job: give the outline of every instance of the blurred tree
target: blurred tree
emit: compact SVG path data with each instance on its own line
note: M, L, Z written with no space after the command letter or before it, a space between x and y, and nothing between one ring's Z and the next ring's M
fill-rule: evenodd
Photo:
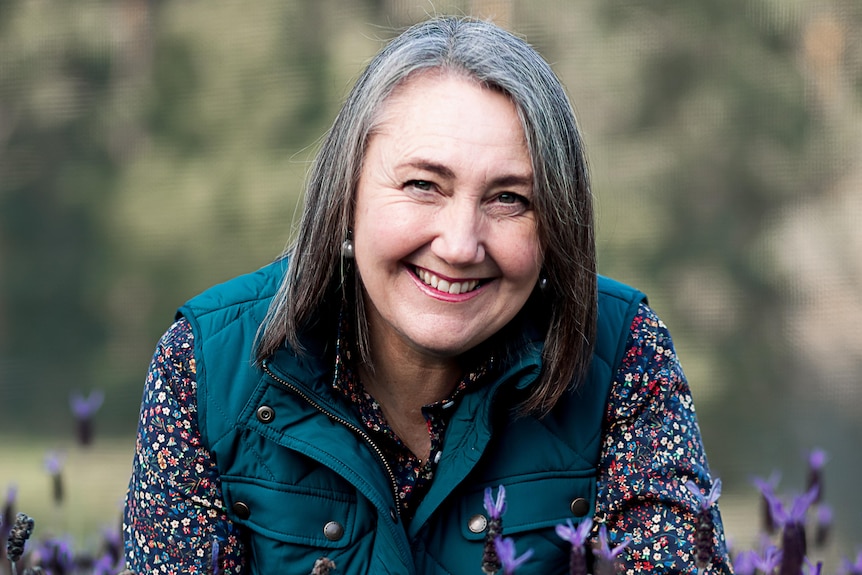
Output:
M702 426L721 430L721 441L707 442L712 462L733 482L744 483L768 453L771 465L793 468L803 450L830 438L827 431L800 436L791 432L800 420L788 416L799 398L793 391L807 385L812 377L797 349L788 344L788 312L794 304L794 278L777 265L773 223L791 206L829 192L855 158L856 148L835 148L836 128L811 101L811 81L800 64L805 27L815 14L817 2L807 6L745 0L662 0L649 3L615 0L602 3L601 20L610 34L640 46L638 78L629 114L620 114L613 131L637 142L653 172L638 190L620 194L644 213L642 242L608 240L603 246L604 270L629 278L657 296L656 301L678 338L686 341L682 358L694 356L702 391L711 395L709 402L700 403ZM842 14L848 30L862 22L859 3L835 2L825 10ZM859 67L847 69L859 94ZM809 412L796 415L812 417L820 410L812 406Z
M117 182L118 165L109 148L104 134L109 128L102 113L111 96L112 53L104 48L109 39L106 31L90 25L74 5L8 1L3 3L0 32L0 227L0 418L6 425L28 431L52 425L58 409L67 409L66 397L56 394L56 389L88 389L93 347L104 342L106 331L100 311L102 293L107 280L110 243L104 233L101 208Z

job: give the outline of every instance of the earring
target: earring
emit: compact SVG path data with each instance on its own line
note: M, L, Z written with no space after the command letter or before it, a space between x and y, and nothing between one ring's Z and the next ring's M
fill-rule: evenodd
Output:
M548 278L543 275L544 276L541 276L538 282L538 286L540 290L542 293L546 293L548 291L549 287L549 282Z
M348 238L343 241L341 251L343 259L354 259L354 245L349 235Z

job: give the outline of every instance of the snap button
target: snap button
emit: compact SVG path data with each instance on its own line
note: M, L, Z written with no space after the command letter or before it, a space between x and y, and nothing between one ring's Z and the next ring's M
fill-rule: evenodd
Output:
M570 505L570 509L573 515L580 517L586 515L589 511L589 503L586 499L582 498L577 498L572 501Z
M249 506L245 503L241 501L237 501L232 505L232 509L237 516L241 519L248 519L250 516L250 510Z
M338 522L334 521L330 521L325 524L323 529L324 535L328 540L333 541L338 541L343 537L344 533L344 527Z
M468 521L468 528L471 532L476 534L484 532L487 527L488 522L486 517L481 514L476 514L471 517Z
M257 409L256 416L258 420L262 423L267 424L273 421L275 414L274 410L270 406L264 405Z

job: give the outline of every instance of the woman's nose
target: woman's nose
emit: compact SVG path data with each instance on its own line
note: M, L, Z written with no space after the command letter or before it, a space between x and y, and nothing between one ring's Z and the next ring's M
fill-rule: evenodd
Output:
M481 215L475 207L456 202L436 214L436 235L431 244L431 248L435 255L453 266L460 266L481 263L485 257L485 249L483 235L483 223Z

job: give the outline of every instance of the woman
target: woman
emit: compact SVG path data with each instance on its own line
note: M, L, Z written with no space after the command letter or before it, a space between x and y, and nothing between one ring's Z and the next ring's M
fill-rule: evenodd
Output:
M479 573L489 518L482 504L486 488L506 487L505 535L535 554L518 573L566 573L570 547L554 533L557 525L591 520L606 527L613 543L631 540L619 558L635 571L695 571L695 519L701 499L684 485L691 480L706 493L711 483L687 386L667 331L638 291L596 275L590 190L583 149L570 104L551 69L528 44L489 23L441 17L412 27L383 49L361 76L329 131L310 175L297 243L276 263L212 289L188 302L161 341L148 374L125 520L127 562L133 572L208 572L214 563L225 573L307 574L315 563L335 562L337 573ZM710 570L729 570L717 508L713 507Z

